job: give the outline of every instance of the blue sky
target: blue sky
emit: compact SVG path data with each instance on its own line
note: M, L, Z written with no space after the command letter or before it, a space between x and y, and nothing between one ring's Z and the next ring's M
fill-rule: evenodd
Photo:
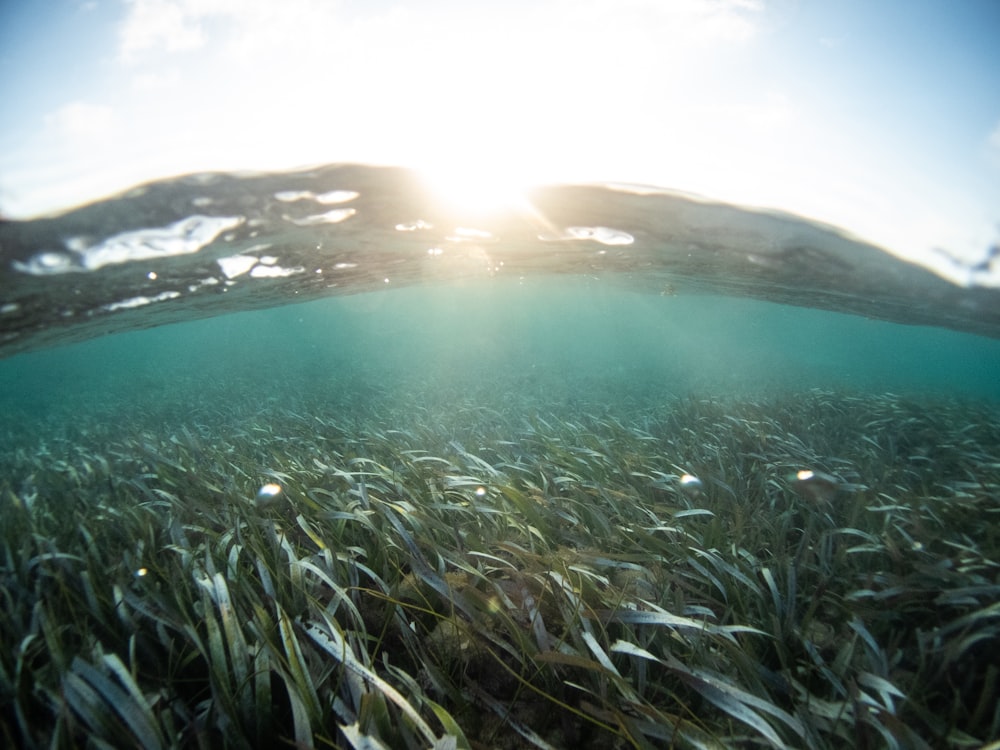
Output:
M340 160L400 164L422 168L443 191L452 186L485 202L531 182L603 180L652 184L744 204L788 210L835 224L908 257L923 258L933 246L975 259L1000 237L1000 4L995 0L487 0L475 1L249 0L0 0L0 211L9 216L27 216L78 204L150 179L209 169L279 169Z

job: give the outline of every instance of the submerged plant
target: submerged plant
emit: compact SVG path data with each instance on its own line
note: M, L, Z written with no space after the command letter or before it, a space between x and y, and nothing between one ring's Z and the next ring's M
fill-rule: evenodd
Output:
M431 415L303 398L297 409L245 403L172 422L153 412L112 427L80 415L88 434L60 442L40 427L8 437L0 483L0 643L0 739L9 746L175 746L480 747L974 747L1000 737L1000 666L996 654L1000 592L1000 427L995 413L954 402L912 403L896 396L858 398L813 390L794 399L711 401L678 399L613 417L574 409L541 414L522 404L504 414L472 402Z

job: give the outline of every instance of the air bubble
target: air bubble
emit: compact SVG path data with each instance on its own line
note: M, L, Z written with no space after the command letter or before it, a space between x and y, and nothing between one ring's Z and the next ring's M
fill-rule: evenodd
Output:
M282 490L281 486L275 483L266 483L258 491L255 499L257 506L264 506L269 505L276 501L282 494Z

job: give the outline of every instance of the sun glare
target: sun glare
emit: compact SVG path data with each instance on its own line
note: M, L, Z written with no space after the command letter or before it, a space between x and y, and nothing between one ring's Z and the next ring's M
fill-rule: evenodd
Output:
M463 216L481 216L531 210L527 195L530 189L540 183L515 169L472 159L465 161L455 158L424 167L419 170L430 191L449 209Z

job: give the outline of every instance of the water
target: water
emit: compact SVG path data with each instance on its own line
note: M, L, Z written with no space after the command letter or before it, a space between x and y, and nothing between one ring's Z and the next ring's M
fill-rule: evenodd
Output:
M0 352L12 353L112 332L316 298L445 281L484 279L535 280L544 275L582 276L653 295L725 294L858 314L897 322L941 326L994 337L1000 336L1000 270L995 268L996 253L964 266L942 254L935 274L835 229L789 215L747 210L650 188L614 186L556 186L535 190L527 199L491 211L460 209L435 196L414 174L404 170L353 166L331 166L303 172L252 176L202 175L154 183L51 219L0 223L0 247L5 261L0 268Z
M251 380L286 384L271 391L324 391L332 380L362 380L390 395L421 383L429 391L462 388L488 399L514 389L529 399L534 386L549 399L604 399L612 410L617 399L819 388L947 394L994 401L1000 387L1000 298L989 263L952 272L982 285L959 287L838 231L794 217L750 211L647 188L566 186L535 191L531 204L508 206L497 212L461 211L433 197L414 174L401 170L338 165L297 173L243 176L205 175L155 183L54 219L0 224L0 246L6 259L0 274L0 363L9 405L140 402L146 388L194 400L205 385Z
M938 328L899 325L850 315L739 298L705 295L653 296L588 278L544 277L520 281L502 279L426 285L337 297L117 334L7 358L0 363L5 411L32 417L50 412L67 415L164 399L191 404L218 397L228 383L234 400L243 389L273 399L308 393L318 397L359 382L378 391L381 404L401 407L413 398L439 404L451 393L466 394L494 408L507 409L538 399L548 408L573 402L607 410L688 395L752 397L819 388L855 393L932 394L993 402L1000 400L1000 341Z
M680 656L692 674L723 675L760 699L789 707L792 683L845 722L800 709L816 746L837 746L883 714L858 715L842 684L857 679L884 706L897 700L882 679L910 701L879 729L941 739L956 724L981 742L995 736L1000 715L968 706L997 679L979 645L993 638L1000 454L1000 300L996 288L958 286L825 226L662 194L603 188L554 188L538 194L537 212L457 217L425 196L405 173L333 167L307 174L187 179L153 186L54 220L2 225L0 495L7 562L1 572L14 615L0 622L4 642L55 649L36 628L35 605L105 650L78 654L107 670L106 652L128 660L139 637L153 664L134 667L145 689L173 697L187 685L243 673L236 645L218 673L207 650L176 685L156 661L157 648L195 637L160 610L165 589L224 624L235 610L257 654L266 652L269 607L292 607L301 649L316 649L322 593L302 578L301 563L322 567L330 586L350 586L364 621L336 614L344 633L383 632L348 560L363 560L409 619L398 642L363 637L415 683L462 717L461 695L486 714L521 698L478 659L491 648L525 649L536 694L571 701L562 680L536 665L612 658L638 692L647 680L619 657L641 647L668 661L688 636L675 634L661 651L644 627L691 618L762 630L783 656L744 641L734 657L725 640ZM275 708L275 736L330 738L323 727L352 723L348 694L306 730ZM627 616L577 614L563 624L550 606L574 574L605 582L596 588L577 580L570 603L604 590L594 612L625 610ZM552 729L546 700L534 699L500 723L532 727L556 747L577 717ZM766 723L705 694L715 708L772 741L803 742L795 721ZM662 740L676 723L653 688L620 698L652 718L642 733ZM68 609L31 578L40 571L72 590L109 584ZM269 737L256 718L218 707L217 731ZM28 735L20 693L2 725L13 739ZM68 657L54 674L70 671L100 692L111 689ZM276 695L297 690L279 668L286 652L271 656ZM398 678L356 644L358 661L390 680ZM76 725L108 729L77 700ZM295 586L267 582L288 564ZM488 615L475 608L477 592L495 597ZM172 698L154 709L188 716ZM965 270L966 279L990 277L986 266ZM317 665L322 691L339 689ZM41 666L32 679L49 685L53 675ZM845 652L861 632L867 646ZM67 711L40 699L39 711ZM965 680L937 677L959 669Z

